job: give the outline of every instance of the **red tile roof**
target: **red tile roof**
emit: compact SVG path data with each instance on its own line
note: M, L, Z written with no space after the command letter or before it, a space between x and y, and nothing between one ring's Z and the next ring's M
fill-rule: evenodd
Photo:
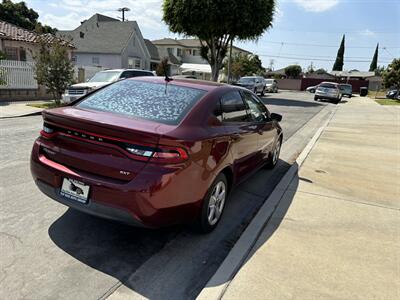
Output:
M65 45L74 49L74 45L68 41L58 38L51 34L50 33L46 34L38 34L32 31L27 30L7 22L0 21L0 38L10 40L26 42L31 43L39 43L40 39L44 39L44 41L48 43L52 43L56 39L61 40Z

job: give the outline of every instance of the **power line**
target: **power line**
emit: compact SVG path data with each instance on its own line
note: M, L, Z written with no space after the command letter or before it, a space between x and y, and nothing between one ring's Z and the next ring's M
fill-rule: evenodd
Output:
M330 62L335 61L335 59L321 58L310 57L292 56L277 55L263 54L257 54L258 56L267 57L279 58L288 59L300 60L315 61L323 61ZM370 60L362 60L346 59L345 57L345 62L354 62L365 63L369 63L371 62L371 58ZM383 61L379 60L380 63L391 63L388 61Z
M265 41L265 43L275 44L284 45L298 46L315 47L320 47L337 48L340 46L336 45L329 45L317 44L299 43L287 42ZM346 48L350 48L367 49L374 49L375 47L376 46L370 47L372 46L346 46ZM391 49L400 49L400 47L394 46L389 47L385 46L384 48Z

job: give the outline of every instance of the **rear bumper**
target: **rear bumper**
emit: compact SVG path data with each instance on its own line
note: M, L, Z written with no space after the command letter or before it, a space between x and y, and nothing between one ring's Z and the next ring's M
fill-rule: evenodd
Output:
M35 180L36 184L42 193L43 193L50 198L69 207L73 208L88 214L107 219L124 223L137 227L146 227L140 221L136 219L127 211L123 209L105 205L89 200L87 204L83 204L69 200L65 198L60 195L60 189L52 187L51 185L47 184L40 180Z
M63 204L89 214L141 227L156 228L178 224L191 223L200 213L202 201L213 178L203 178L204 170L198 165L192 162L188 167L180 168L176 166L170 167L162 167L149 164L132 180L127 182L117 182L113 180L108 180L100 174L93 174L69 168L46 159L40 152L40 141L36 141L33 147L31 157L31 172L34 180L41 191L49 197ZM67 199L60 195L60 190L64 177L80 181L90 186L88 203L84 204Z
M335 100L339 100L340 98L340 96L333 95L329 94L317 93L315 93L315 97L318 98L322 99Z

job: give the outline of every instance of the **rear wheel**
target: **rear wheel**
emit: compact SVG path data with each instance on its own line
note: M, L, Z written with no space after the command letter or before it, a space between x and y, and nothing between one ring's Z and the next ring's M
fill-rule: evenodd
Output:
M201 213L196 223L196 228L199 232L203 233L207 233L214 230L221 218L225 205L228 193L228 187L227 180L225 175L221 173L217 177L209 189L204 199Z
M257 94L257 88L255 87L253 92L256 94Z
M261 93L261 96L264 96L265 94L265 89L264 87Z
M270 155L268 163L266 165L267 168L271 169L275 167L279 159L280 152L282 144L282 138L279 138L279 139L276 144L275 143L274 149Z
M320 99L316 96L314 96L314 101L318 101Z

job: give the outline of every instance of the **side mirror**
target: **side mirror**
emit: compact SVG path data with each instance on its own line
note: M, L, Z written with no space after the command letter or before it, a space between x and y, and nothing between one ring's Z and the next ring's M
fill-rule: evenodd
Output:
M282 120L282 115L274 113L271 113L271 119L276 121L279 122Z

